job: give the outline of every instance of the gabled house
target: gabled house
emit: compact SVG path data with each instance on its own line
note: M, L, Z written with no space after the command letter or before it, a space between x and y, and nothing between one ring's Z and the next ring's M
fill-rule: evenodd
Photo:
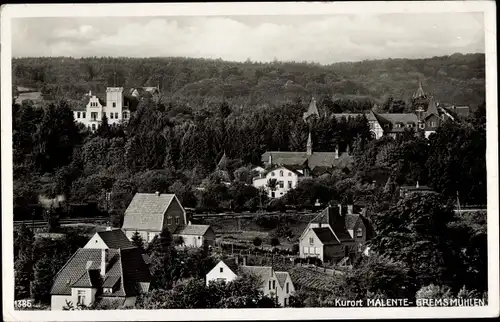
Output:
M238 277L237 272L238 274L238 265L234 261L230 260L220 260L214 267L214 268L207 273L206 278L206 285L208 286L211 281L222 282L226 282L226 283L230 282L234 280Z
M109 230L100 232L96 232L92 238L88 242L83 248L106 249L126 249L135 247L127 237L123 231L119 229Z
M65 307L70 306L76 307L80 304L87 306L94 305L98 308L117 308L123 306L134 306L137 295L148 292L151 277L148 265L144 261L139 248L117 249L107 249L79 248L56 275L50 292L51 296L51 310L61 310Z
M309 222L299 239L299 254L301 258L313 257L317 257L323 262L336 262L362 252L364 249L364 243L373 236L373 231L367 220L360 214L354 213L354 208L351 204L344 208L340 205L336 207L329 206L325 209Z
M414 192L421 193L428 192L432 192L434 191L431 187L423 185L419 185L418 181L417 184L414 186L409 185L401 186L399 188L399 195L400 197L404 197L411 193L416 193Z
M187 226L179 226L173 234L176 237L182 237L183 245L189 247L199 247L204 245L204 243L213 246L215 242L215 234L212 228L208 225L192 225L189 221Z
M283 307L289 306L289 296L295 292L294 285L288 272L276 272L272 267L264 266L246 266L246 259L244 256L243 261L243 265L239 266L237 260L220 260L206 276L206 280L207 286L211 281L222 282L229 282L233 281L242 274L251 274L257 276L262 283L262 290L264 295L277 298L278 303Z
M130 241L135 232L138 232L146 243L151 242L155 236L160 234L163 229L168 229L173 237L182 236L185 246L194 247L201 247L205 242L212 246L215 240L215 234L210 226L206 225L193 225L187 221L186 212L175 194L161 194L157 192L153 194L147 193L137 193L132 200L125 212L124 221L122 229Z

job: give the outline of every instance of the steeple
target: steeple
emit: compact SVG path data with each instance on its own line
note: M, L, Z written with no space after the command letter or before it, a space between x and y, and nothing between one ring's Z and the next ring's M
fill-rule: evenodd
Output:
M312 141L311 132L309 132L307 144L307 154L308 156L312 155Z
M306 123L310 117L319 117L319 113L316 105L316 101L314 97L313 96L309 105L308 111L303 114L303 119Z
M419 81L419 86L416 92L414 93L413 98L413 99L424 98L427 96L425 94L422 87L422 83L420 82Z
M227 166L227 159L225 151L224 152L224 153L220 160L219 161L217 165L217 169L220 170L225 170Z

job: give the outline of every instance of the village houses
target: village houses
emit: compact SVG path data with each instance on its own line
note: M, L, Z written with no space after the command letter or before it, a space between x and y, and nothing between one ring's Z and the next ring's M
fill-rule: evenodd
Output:
M206 276L206 280L207 286L211 281L222 282L230 282L236 279L241 274L252 274L259 278L262 283L262 288L263 294L267 296L276 297L279 304L283 307L289 306L289 298L295 291L294 285L288 272L275 271L271 266L246 266L246 257L243 257L243 261L242 265L238 266L238 258L234 260L220 260Z
M147 243L151 242L155 236L160 234L163 229L168 229L175 239L177 237L182 237L183 245L189 247L201 247L206 243L213 246L215 239L215 234L210 226L206 225L194 225L187 221L186 212L175 194L163 194L157 193L136 193L125 212L122 229L130 241L136 231L143 239Z

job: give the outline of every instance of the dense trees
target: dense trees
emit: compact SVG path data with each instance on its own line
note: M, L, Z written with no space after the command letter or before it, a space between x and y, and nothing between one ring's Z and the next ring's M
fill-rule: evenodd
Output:
M373 106L373 102L360 106L354 102L368 98L375 99L389 111L400 112L418 85L418 80L422 81L425 89L431 91L437 100L460 104L480 105L485 93L485 63L483 54L457 55L412 60L406 59L394 59L367 61L352 63L337 63L326 66L315 64L288 62L261 63L251 62L238 63L219 60L174 58L93 58L75 59L67 57L13 59L13 79L15 84L38 88L47 100L62 95L70 99L78 99L90 89L94 92L103 92L106 85L113 86L115 77L118 85L128 87L160 85L165 97L171 97L177 102L188 103L193 106L206 107L220 103L224 97L229 105L220 105L220 114L223 118L233 106L248 108L264 104L279 104L295 101L316 93L325 110L340 112L344 110L337 105L337 99L353 103L348 110L359 111Z

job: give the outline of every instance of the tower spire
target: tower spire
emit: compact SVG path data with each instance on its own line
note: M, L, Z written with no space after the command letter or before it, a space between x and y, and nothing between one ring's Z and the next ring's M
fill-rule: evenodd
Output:
M308 156L312 155L312 139L311 132L309 129L309 132L307 144L307 154Z

